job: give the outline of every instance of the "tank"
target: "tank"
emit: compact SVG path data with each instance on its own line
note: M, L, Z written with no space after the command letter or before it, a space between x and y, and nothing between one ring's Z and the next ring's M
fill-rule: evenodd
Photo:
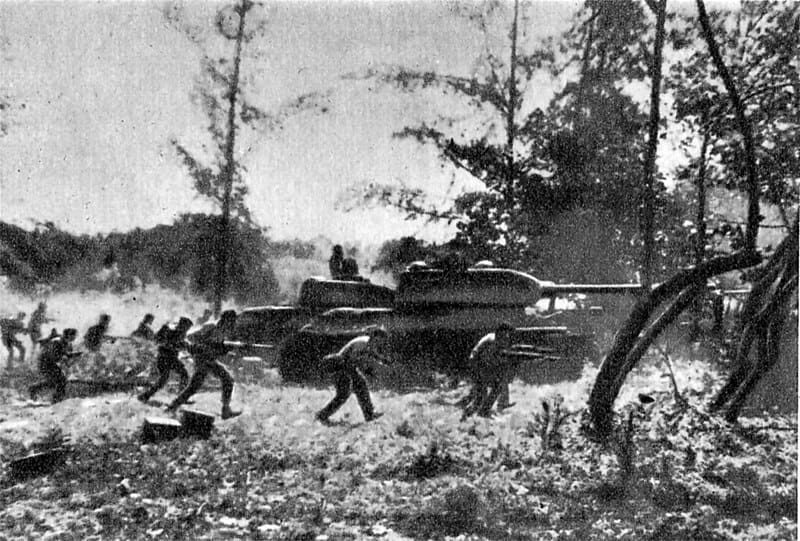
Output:
M233 333L232 342L239 346L236 350L240 356L249 356L271 359L275 348L288 336L298 331L316 316L335 307L350 306L355 308L376 307L393 307L395 292L390 288L374 284L365 279L353 280L333 280L317 277L313 277L304 281L299 292L297 303L293 305L283 305L261 306L247 308L238 313L236 326Z
M392 362L390 379L392 384L401 387L432 383L435 373L457 378L464 377L468 355L479 339L505 321L515 327L514 345L507 355L522 358L520 377L529 382L545 383L579 378L585 365L598 359L598 350L592 335L564 324L562 313L551 299L558 294L577 295L580 285L558 286L517 270L494 267L484 263L467 269L441 269L415 263L402 273L390 304L387 297L367 299L318 312L307 323L284 336L279 348L277 362L284 381L307 382L316 380L324 376L319 369L321 357L339 349L351 339L376 326L384 327L389 334ZM584 309L572 302L571 311ZM593 313L588 306L585 314Z

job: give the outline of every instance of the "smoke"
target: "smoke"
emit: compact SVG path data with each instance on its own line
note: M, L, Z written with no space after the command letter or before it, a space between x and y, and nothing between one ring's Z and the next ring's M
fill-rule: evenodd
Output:
M56 328L60 331L68 327L76 327L80 335L97 322L99 315L105 313L111 316L109 335L129 335L135 328L146 313L152 313L155 317L154 327L158 327L163 323L175 321L183 315L194 319L198 318L208 306L203 299L188 294L150 285L122 294L105 291L96 291L45 293L40 296L28 296L9 290L3 283L0 287L0 314L4 317L13 315L20 311L27 312L26 321L41 300L47 302L47 317L54 320L43 324L43 333L48 334L51 328Z

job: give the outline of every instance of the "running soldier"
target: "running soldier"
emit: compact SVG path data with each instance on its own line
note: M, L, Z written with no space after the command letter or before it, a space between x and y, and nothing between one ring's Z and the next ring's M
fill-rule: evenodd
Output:
M228 353L229 348L225 343L230 337L234 329L236 321L236 312L231 309L222 313L219 320L216 324L208 324L189 337L189 351L195 362L195 371L188 384L167 408L167 412L174 412L201 388L204 381L209 373L215 376L220 380L222 387L221 401L222 403L221 416L223 420L240 415L242 411L233 411L230 406L234 384L232 376L219 359Z
M13 366L15 347L19 352L19 360L22 364L25 359L26 351L22 343L16 336L19 333L27 333L24 323L25 312L19 312L15 318L6 318L0 319L0 333L4 346L8 349L7 370L11 370Z
M67 379L58 364L67 359L80 355L80 352L72 352L72 344L77 336L77 330L73 328L64 329L63 336L51 339L43 343L41 352L39 356L39 371L43 379L29 387L30 398L34 400L39 391L46 388L54 388L53 404L65 399Z
M469 358L469 370L473 385L468 395L457 404L464 408L462 420L477 412L480 416L490 417L493 405L499 400L498 409L502 410L514 406L509 401L509 383L514 377L519 367L520 361L508 359L503 356L504 351L512 345L512 339L513 327L507 323L501 323L494 332L484 336L473 349Z
M355 393L366 422L382 417L382 413L375 412L365 377L362 372L373 373L366 361L386 362L382 353L388 335L383 328L374 328L367 334L356 337L347 343L339 352L326 356L322 361L326 363L326 367L332 374L336 389L336 393L333 399L321 410L316 415L316 419L323 423L328 424L330 418L347 400L352 392Z
M156 382L136 398L145 404L155 393L166 385L171 372L175 371L179 375L181 390L186 387L189 380L189 375L186 369L179 359L179 351L187 349L186 334L193 324L189 318L181 317L174 329L165 323L154 337L158 347L156 366L159 376Z
M27 330L31 340L32 346L32 355L42 338L42 325L46 322L53 321L47 317L46 314L47 306L45 302L40 302L30 318L28 323Z
M151 326L154 320L153 314L147 313L136 329L132 332L131 337L147 341L151 341L155 340L156 336ZM166 325L161 328L164 329Z
M98 323L88 329L83 338L84 347L88 350L94 352L98 351L103 341L111 340L111 338L106 336L110 322L110 316L106 314L101 314Z

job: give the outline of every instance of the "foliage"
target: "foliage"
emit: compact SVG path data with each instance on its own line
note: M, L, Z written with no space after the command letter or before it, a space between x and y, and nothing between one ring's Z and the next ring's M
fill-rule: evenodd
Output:
M371 184L363 198L399 207L413 217L447 220L457 225L456 242L468 260L491 259L499 263L553 277L555 251L541 249L556 222L568 222L570 214L607 216L616 226L597 248L627 268L610 273L614 280L628 279L638 244L637 227L646 121L646 116L633 95L650 69L647 49L648 17L639 2L626 1L589 3L575 16L573 26L556 40L549 40L525 52L518 36L532 20L512 21L508 7L494 2L466 11L490 44L498 25L508 32L509 40L498 47L486 47L472 76L463 76L398 67L368 74L405 92L438 91L465 105L470 113L435 119L402 129L395 136L414 140L437 149L443 162L479 181L481 189L460 194L449 208L437 208L429 204L424 190ZM657 222L671 224L679 213L657 175L655 186ZM544 109L533 106L541 90L533 85L534 77L547 73L555 80L565 81ZM674 236L668 227L656 232L660 250L657 265L660 269L673 269L674 262L664 245L684 238Z
M143 418L155 412L127 394L79 400L71 399L53 408L30 410L11 402L0 406L0 417L9 421L0 443L4 456L17 456L45 437L49 427L58 426L75 444L65 466L52 474L15 484L6 477L7 465L0 465L0 524L7 536L122 539L199 538L315 539L322 534L334 539L377 537L442 539L449 536L477 539L771 539L796 537L797 475L797 417L748 418L735 430L695 408L707 398L709 389L695 386L687 392L689 407L671 401L669 391L654 391L663 381L655 371L635 391L647 390L656 401L646 406L631 406L630 454L633 467L624 487L618 485L620 466L615 448L586 444L575 418L561 423L558 433L562 444L545 452L539 435L526 427L532 415L543 414L539 404L555 396L549 386L511 386L517 406L492 420L478 419L458 424L458 410L446 404L465 390L402 394L374 390L374 401L386 414L379 422L361 423L357 406L351 402L341 411L342 425L328 427L313 422L313 412L332 396L332 391L293 387L238 387L234 398L246 405L245 414L233 421L217 422L209 440L184 439L142 446L137 437ZM559 387L565 398L562 412L584 401L572 383ZM218 391L210 389L197 396L199 409L218 408Z
M45 286L58 290L111 289L118 292L131 291L148 284L157 284L177 290L187 290L209 299L213 296L213 267L215 254L210 250L220 217L188 213L179 217L173 224L91 237L87 235L77 236L57 228L51 223L44 224L31 231L0 222L0 272L8 278L10 287L30 292ZM315 256L314 246L304 241L272 241L261 228L236 220L233 226L228 272L232 280L231 297L238 301L252 303L274 301L278 292L278 284L271 265L271 260L292 254L298 256Z
M727 64L733 67L732 76L740 92L753 131L755 152L759 167L761 194L764 200L778 206L784 214L784 225L788 226L787 209L798 203L797 180L800 176L800 157L795 142L800 134L800 112L797 97L800 81L798 57L800 18L800 6L794 2L748 2L735 11L726 10L712 13L712 23ZM737 190L744 190L746 173L740 138L737 134L735 112L725 97L725 90L708 68L710 61L703 47L691 47L702 39L695 18L687 15L678 20L671 34L671 41L680 58L672 67L667 83L674 100L674 113L687 131L683 144L687 154L697 146L697 138L707 133L710 137L707 174L709 184ZM689 179L696 175L699 157L695 155L681 173L683 179Z

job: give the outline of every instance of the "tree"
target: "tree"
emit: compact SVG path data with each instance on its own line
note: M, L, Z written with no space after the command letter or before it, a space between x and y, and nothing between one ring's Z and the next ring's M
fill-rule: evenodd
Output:
M202 73L196 85L199 97L209 121L207 128L213 143L213 165L207 165L185 146L176 141L172 142L194 182L194 187L199 194L209 199L221 209L217 233L212 244L216 249L212 258L215 264L215 282L213 304L215 314L219 314L227 289L228 270L232 215L249 222L250 218L245 201L247 189L242 177L242 166L235 157L235 147L239 125L262 115L241 96L243 47L252 37L252 31L246 32L247 15L257 5L250 0L242 0L235 5L222 8L217 12L215 23L216 33L226 41L233 43L233 52L214 59L208 50L202 60ZM174 6L164 11L167 19L177 25L182 25L179 11ZM190 27L183 27L190 39L200 43L199 33Z
M744 2L736 13L720 12L712 21L719 29L725 62L739 67L730 74L741 91L741 98L752 125L755 158L761 166L762 198L778 207L787 230L791 224L789 208L797 204L800 193L800 156L795 143L800 135L800 73L797 62L797 51L800 46L800 5L794 2ZM703 174L706 184L740 191L746 184L746 167L737 138L735 111L724 98L724 88L705 73L705 57L699 52L687 53L688 45L699 38L698 31L690 19L684 18L670 36L673 47L686 58L674 64L666 82L675 103L674 108L676 115L687 135L686 146L695 149L700 138L701 154L687 166Z
M545 58L540 54L522 54L520 50L520 19L525 20L518 0L513 5L508 24L507 50L497 53L490 46L490 27L499 20L501 25L507 24L503 4L488 1L479 9L462 12L485 36L485 46L475 73L469 76L424 72L401 67L385 72L373 71L367 74L404 91L432 89L448 94L475 110L480 121L463 123L456 127L452 118L442 118L433 122L407 127L395 134L398 138L408 138L436 148L444 162L478 180L486 189L459 197L448 210L441 211L426 202L426 193L419 190L394 189L384 186L372 186L366 196L398 207L413 217L421 216L455 222L458 229L457 240L467 252L469 258L490 258L506 263L520 262L528 231L542 224L539 220L520 219L523 212L516 208L517 192L524 190L534 199L540 195L539 211L558 205L547 205L545 198L553 201L559 197L538 172L542 147L531 130L524 130L525 120L530 111L524 97L531 78Z
M602 438L609 436L613 427L613 403L626 377L652 342L691 302L696 293L705 289L708 278L732 270L750 267L759 263L762 258L757 249L756 238L759 223L760 181L751 126L737 86L723 58L702 0L697 0L698 20L711 62L723 84L736 120L736 127L741 136L740 159L744 162L745 180L749 203L747 222L743 246L732 254L714 257L677 273L653 289L635 305L628 319L617 333L614 343L602 363L589 398L589 433ZM796 287L797 266L787 263L781 266L780 261L772 266L767 262L767 281L772 285L776 279L774 269L779 269L777 285L771 289L772 294L767 296L768 302L754 305L762 307L762 312L772 315L778 313L771 307L786 299L786 290ZM750 336L743 336L742 340L758 335L768 345L776 330L757 317L747 325L757 325ZM648 326L654 313L666 302L671 303ZM782 251L791 253L791 243ZM758 377L747 377L747 384Z
M288 118L300 112L311 110L327 111L324 101L325 93L315 92L301 95L283 104L276 111L265 111L253 101L254 96L245 92L248 78L243 73L244 60L249 59L255 64L260 55L253 45L254 37L265 33L266 21L263 15L257 15L254 10L262 5L252 0L239 0L236 4L218 9L215 19L215 33L210 35L204 27L190 24L183 11L176 5L167 6L164 12L166 19L202 49L201 72L196 81L195 97L208 118L206 129L211 142L200 149L192 149L176 140L172 143L193 181L198 194L210 200L220 211L217 234L212 241L214 252L208 254L215 270L213 305L215 313L219 313L222 301L228 293L231 271L231 250L236 241L233 237L237 232L246 230L254 225L246 201L248 191L244 176L247 170L243 161L244 152L237 150L242 136L241 130L247 126L258 135L279 129ZM256 50L248 55L248 49Z
M651 81L650 106L650 116L648 124L648 138L647 147L644 163L644 188L642 194L642 227L643 249L641 273L643 290L649 291L653 283L653 262L655 247L654 229L655 211L655 200L654 181L660 121L661 80L665 34L666 0L648 0L648 4L656 17L655 39L654 50L650 63L649 70Z
M464 246L470 259L491 258L502 264L524 268L548 268L548 253L536 248L537 240L551 233L551 226L563 213L594 210L598 222L616 222L617 235L609 237L613 244L605 248L623 261L633 261L638 217L636 206L629 203L644 193L640 175L646 117L628 87L647 77L647 54L640 44L648 18L637 1L619 0L612 2L586 2L586 7L577 14L575 24L557 41L549 41L531 52L523 52L518 38L520 29L536 23L525 18L518 2L507 19L502 17L502 7L492 3L471 18L485 34L489 31L488 17L493 16L508 28L506 48L500 55L487 48L479 60L482 68L469 77L399 68L371 75L402 90L417 92L432 89L462 100L475 114L464 115L483 122L466 125L449 116L403 129L395 135L437 148L443 162L479 181L484 188L458 196L450 208L442 210L426 202L426 191L372 184L365 199L399 207L411 216L447 220L457 226L456 239ZM534 75L547 71L569 82L556 91L546 109L534 108L532 96L542 91L531 85ZM668 211L663 185L654 172L652 208L657 215ZM621 273L616 280L627 279L627 273Z

